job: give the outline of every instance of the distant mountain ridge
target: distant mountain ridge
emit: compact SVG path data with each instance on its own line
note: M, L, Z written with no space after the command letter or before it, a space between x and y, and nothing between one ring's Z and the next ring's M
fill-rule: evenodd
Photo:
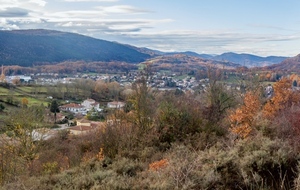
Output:
M183 55L193 56L201 58L213 60L217 61L230 62L241 65L241 66L252 67L262 67L280 63L284 60L288 58L289 57L278 56L274 56L262 57L250 54L239 54L231 52L221 54L221 55L200 54L199 54L195 52L188 51L186 52L177 52L165 53L166 55L185 54Z
M262 57L250 54L239 54L230 52L228 53L224 53L220 55L214 57L211 59L222 61L229 61L234 63L239 64L242 66L251 67L260 67L267 66L275 64L277 64L288 58L289 57L278 56L274 56Z
M279 70L293 72L298 72L299 74L300 70L300 54L297 54L299 55L289 58L285 59L285 60L278 64L276 64L266 67L268 69L275 70L273 71Z
M168 52L163 54L167 55L171 55L182 54L189 56L192 56L205 59L211 59L215 56L214 55L206 54L199 54L195 52L190 51L187 51L183 52Z
M74 33L40 29L35 29L33 30L22 30L0 31L0 64L5 65L10 65L29 66L43 64L53 64L66 61L77 61L94 62L92 61L113 62L140 63L152 58L159 56L167 55L169 57L164 57L163 60L170 59L170 61L178 60L178 57L174 59L172 57L182 54L190 57L201 58L195 60L188 58L190 63L197 61L199 63L207 60L216 61L213 63L223 64L226 66L235 66L258 67L267 66L280 63L288 57L271 56L267 57L261 57L249 54L225 53L220 55L200 54L191 51L181 52L164 52L142 47L137 47L130 45L107 41L86 36ZM198 60L203 59L202 61Z
M81 60L84 61L103 61L107 62L112 61L116 61L132 63L138 63L144 61L150 57L150 55L140 52L133 48L121 44L98 39L78 34L48 30L38 29L40 30L24 30L0 31L0 64L7 65L31 66L37 63L53 63L57 62Z

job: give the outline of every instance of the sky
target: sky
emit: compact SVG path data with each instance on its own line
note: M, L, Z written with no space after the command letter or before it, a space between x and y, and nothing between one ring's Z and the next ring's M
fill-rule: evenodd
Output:
M41 29L47 29L78 33L100 39L111 41L168 52L177 51L191 51L208 54L219 54L227 52L248 53L263 56L295 56L300 53L300 0L295 0L0 0L0 30Z

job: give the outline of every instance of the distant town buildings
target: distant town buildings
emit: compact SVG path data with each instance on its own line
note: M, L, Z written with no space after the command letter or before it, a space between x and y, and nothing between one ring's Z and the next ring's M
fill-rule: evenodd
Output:
M14 80L18 80L22 83L30 83L34 81L31 76L19 75L14 75L12 76L6 76L5 78L6 82L11 83L13 83Z

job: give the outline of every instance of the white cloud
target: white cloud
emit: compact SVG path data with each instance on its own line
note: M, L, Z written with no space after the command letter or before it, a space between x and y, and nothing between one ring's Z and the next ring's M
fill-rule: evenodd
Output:
M117 5L115 6L107 6L105 7L101 6L95 7L99 10L103 12L108 14L111 13L125 14L128 13L147 13L151 12L143 9L140 9L132 6L126 5Z
M196 30L161 30L159 26L166 28L176 22L175 20L156 17L159 14L147 14L148 13L153 13L152 11L130 5L120 5L120 3L115 3L110 6L99 6L106 2L108 3L119 2L119 0L56 0L54 5L54 0L0 0L0 29L29 29L40 28L76 32L87 35L108 40L131 44L142 47L147 47L164 51L184 51L191 50L199 52L216 53L222 53L228 51L234 51L239 53L246 52L265 54L280 54L281 46L287 46L288 42L299 41L300 33L296 34L282 35L295 31L281 27L264 25L250 25L251 28L267 28L269 32L274 31L279 33L272 34L255 32L249 33L231 29L223 29L212 31ZM294 53L297 49L297 45L288 49L295 48L290 54ZM269 43L276 44L270 47ZM150 19L153 15L157 18ZM146 14L146 17L143 15L136 14ZM86 2L81 4L78 2Z
M28 16L28 13L29 11L25 9L20 8L16 8L12 7L11 8L7 8L0 10L0 17L19 17Z
M191 51L201 52L205 51L206 53L217 54L232 51L239 53L252 53L263 56L274 55L295 55L297 50L283 52L280 46L285 43L291 41L296 41L300 39L300 35L281 35L259 34L240 33L236 32L210 31L178 31L173 30L173 31L148 32L122 33L122 40L127 41L127 43L141 47L146 47L163 51L186 51L193 50ZM269 46L270 42L272 42L273 46Z
M33 9L38 7L36 6L43 7L48 3L46 1L42 0L11 0L0 0L0 7L1 9L11 7L15 7L27 9L27 8L31 8Z
M75 11L68 11L49 13L44 13L46 14L42 15L50 20L61 21L61 22L68 21L73 21L75 20L82 21L84 20L89 21L92 19L98 19L104 16L104 14L103 13L99 11L87 10L79 10Z
M36 4L36 5L44 7L47 3L46 1L42 0L30 0L29 3Z
M12 30L12 29L15 30L20 28L16 25L12 23L7 22L7 20L3 18L0 18L0 29L3 30L9 30L7 29Z

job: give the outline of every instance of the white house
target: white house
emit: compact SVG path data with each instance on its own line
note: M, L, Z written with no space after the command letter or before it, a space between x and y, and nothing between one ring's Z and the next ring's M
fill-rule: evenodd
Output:
M7 76L6 78L6 82L7 80L10 84L14 79L20 79L20 80L25 82L28 83L31 81L33 81L32 77L30 76L20 75L17 75L13 76Z
M60 110L65 111L69 111L76 114L79 113L85 115L92 109L94 108L95 110L101 112L99 111L103 111L102 110L99 103L92 99L86 99L88 100L84 100L81 104L77 104L73 103L67 104L60 106Z
M92 99L88 99L84 100L81 104L83 106L84 106L87 111L89 111L93 108L97 111L102 111L101 107L100 109L100 104L94 100Z
M108 102L107 105L108 108L115 108L113 109L118 108L122 108L126 105L125 104L124 102L115 101L113 102Z
M73 113L80 113L84 115L88 112L87 111L86 109L83 105L72 103L68 104L66 104L62 106L60 106L60 110L65 111L69 111Z

